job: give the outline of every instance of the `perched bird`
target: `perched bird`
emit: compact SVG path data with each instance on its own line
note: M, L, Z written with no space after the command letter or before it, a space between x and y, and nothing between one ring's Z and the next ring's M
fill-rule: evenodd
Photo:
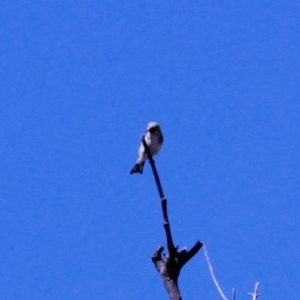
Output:
M162 145L163 141L163 137L159 124L155 122L150 122L148 125L147 130L145 136L145 141L149 147L152 156L156 155L159 151ZM148 159L143 143L142 142L138 152L138 158L135 165L129 174L138 173L142 174L145 161Z

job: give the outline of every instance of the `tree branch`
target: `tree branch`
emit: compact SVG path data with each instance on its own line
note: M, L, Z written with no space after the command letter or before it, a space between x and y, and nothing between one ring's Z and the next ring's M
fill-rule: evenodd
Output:
M254 293L248 293L248 295L252 297L252 300L256 300L260 295L261 297L261 294L258 294L258 291L259 283L258 281L255 285L255 288Z
M225 296L220 287L218 283L214 274L214 272L211 264L210 261L205 244L204 245L204 255L206 258L207 262L211 275L211 276L218 291L223 300L227 300L226 296ZM235 293L234 296L235 298Z
M165 197L164 196L160 181L155 165L155 161L154 161L149 148L146 142L145 141L145 137L146 136L142 135L142 142L149 160L150 164L152 168L153 174L155 178L156 183L161 200Z
M178 278L182 267L199 251L202 246L202 243L198 241L188 252L186 248L184 248L178 253L178 246L174 246L167 210L167 200L164 195L158 174L155 165L154 161L149 148L145 140L144 136L142 136L142 141L151 166L157 187L161 201L162 210L164 219L163 224L165 231L166 235L168 252L165 256L165 260L163 260L161 255L164 249L161 245L152 256L152 260L156 268L160 274L164 284L169 294L171 300L181 300L182 298L179 291L178 282Z

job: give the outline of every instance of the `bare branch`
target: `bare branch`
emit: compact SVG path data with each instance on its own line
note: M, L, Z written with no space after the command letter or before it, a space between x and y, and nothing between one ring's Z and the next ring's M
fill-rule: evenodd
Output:
M224 300L228 300L227 299L223 293L215 277L212 266L210 262L209 258L205 244L203 244L204 250L204 254L206 258L210 271L212 278L221 296Z
M163 226L165 230L166 235L168 252L165 256L165 260L163 260L161 255L164 248L161 245L152 256L152 260L161 276L164 284L169 294L171 300L181 300L182 298L179 291L178 282L178 278L182 267L199 251L203 244L198 241L189 251L185 248L178 252L178 246L174 246L171 231L170 223L168 218L167 207L167 200L164 195L158 174L155 165L154 161L149 148L145 140L143 135L142 137L142 141L150 163L158 190L160 196L163 215Z
M168 252L164 255L166 260L162 259L163 246L159 246L152 256L152 260L161 276L164 284L169 294L171 300L182 300L178 285L178 278L182 267L201 249L202 245L204 246L204 252L209 268L214 283L223 300L227 300L218 283L214 274L212 266L205 245L198 241L188 252L186 248L184 248L178 251L178 246L174 246L172 237L170 224L167 211L167 199L165 198L157 170L151 153L149 147L145 141L145 137L143 134L142 138L142 142L149 160L155 180L161 201L163 216L163 225L166 235ZM258 290L259 283L256 283L254 293L249 293L253 300L255 300L259 297ZM232 299L236 300L236 296L235 289L232 289Z
M159 193L161 199L165 198L164 197L164 196L160 181L155 165L155 161L154 161L149 148L146 142L145 141L145 137L146 136L142 135L142 142L146 152L149 159L150 164L152 168L153 173L155 178L156 183Z
M254 293L248 293L248 295L252 297L252 300L256 300L260 295L261 297L261 294L258 294L258 291L259 283L258 281L255 285Z

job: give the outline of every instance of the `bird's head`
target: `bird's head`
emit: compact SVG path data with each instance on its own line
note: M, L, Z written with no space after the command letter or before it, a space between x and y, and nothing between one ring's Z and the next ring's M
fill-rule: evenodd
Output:
M160 127L158 123L156 122L150 122L147 127L147 132L149 132L153 134L160 132Z

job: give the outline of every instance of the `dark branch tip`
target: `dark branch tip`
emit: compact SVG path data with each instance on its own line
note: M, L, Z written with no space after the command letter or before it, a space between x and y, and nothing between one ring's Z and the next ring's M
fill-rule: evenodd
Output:
M157 250L158 252L162 252L164 249L164 248L161 244Z

